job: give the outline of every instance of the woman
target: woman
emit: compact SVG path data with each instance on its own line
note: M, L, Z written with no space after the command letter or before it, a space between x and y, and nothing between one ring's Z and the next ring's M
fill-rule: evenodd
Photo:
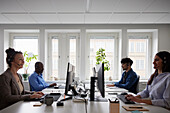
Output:
M154 105L164 107L168 109L170 109L170 53L165 51L160 51L162 52L159 52L155 55L154 62L153 61L155 71L151 76L147 84L147 87L141 92L137 94L137 96L130 95L126 95L127 99L130 100L140 103L145 103L150 105ZM148 98L150 99L145 99Z
M0 110L10 105L22 100L27 100L35 98L41 98L43 94L42 92L29 92L24 90L24 85L23 87L22 79L21 75L17 73L18 70L22 68L23 68L24 62L24 58L22 54L22 52L16 51L14 49L10 48L6 50L7 55L6 60L7 63L9 67L1 76L0 74Z

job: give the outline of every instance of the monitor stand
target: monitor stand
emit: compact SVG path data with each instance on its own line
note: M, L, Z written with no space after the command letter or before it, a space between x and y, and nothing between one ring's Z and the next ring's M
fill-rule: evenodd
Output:
M95 84L97 77L91 77L91 81L90 90L90 99L89 100L91 101L102 102L106 102L109 101L105 98L101 97L95 97Z
M94 101L97 102L107 102L109 101L105 98L94 98Z

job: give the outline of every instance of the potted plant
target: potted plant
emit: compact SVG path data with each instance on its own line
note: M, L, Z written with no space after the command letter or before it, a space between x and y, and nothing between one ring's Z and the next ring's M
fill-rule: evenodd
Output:
M29 77L28 71L30 64L33 59L37 60L37 56L39 55L34 55L34 54L30 52L30 54L29 52L28 54L26 50L24 53L25 62L24 67L24 74L22 74L22 75L24 79L25 82L28 78L28 75Z
M96 55L96 64L104 63L104 71L109 71L110 69L110 65L109 61L105 59L106 57L106 55L104 51L106 50L102 48L100 48L96 53L97 57Z

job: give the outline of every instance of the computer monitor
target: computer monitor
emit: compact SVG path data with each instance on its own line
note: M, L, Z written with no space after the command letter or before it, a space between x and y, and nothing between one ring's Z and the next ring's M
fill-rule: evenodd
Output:
M104 82L105 84L104 79L104 63L102 63L96 66L96 74L93 75L96 75L97 73L97 76L93 76L91 77L90 92L90 101L104 101L104 102L108 100L104 98L105 96L105 87ZM99 91L102 97L95 97L95 83L97 83L97 88Z
M75 74L75 66L74 66L70 63L68 62L67 72L66 79L65 93L65 95L67 95L72 96L68 94L68 90L69 92L72 88L73 94L71 95L76 95L77 94L74 89L74 83L73 85Z
M104 82L105 84L104 79L104 63L102 63L96 66L97 74L97 87L103 98L105 97L105 87Z

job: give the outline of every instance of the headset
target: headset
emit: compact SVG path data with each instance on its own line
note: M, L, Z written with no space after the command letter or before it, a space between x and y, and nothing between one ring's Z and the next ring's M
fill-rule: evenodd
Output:
M163 63L166 64L166 57L164 57L164 59Z

